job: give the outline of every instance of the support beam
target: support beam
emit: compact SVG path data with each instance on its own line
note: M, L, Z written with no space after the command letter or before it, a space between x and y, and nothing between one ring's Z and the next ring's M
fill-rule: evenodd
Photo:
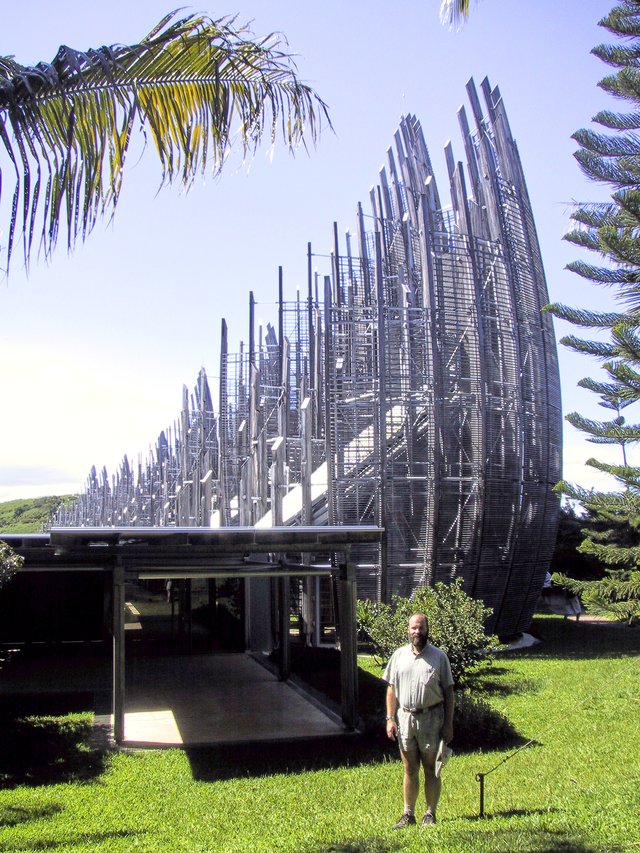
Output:
M290 677L291 669L290 638L289 634L290 596L290 581L289 576L283 576L278 579L278 603L279 625L280 644L279 665L279 679L284 682Z
M358 679L357 654L356 586L356 574L355 565L349 561L340 565L339 570L340 636L341 698L343 723L347 729L352 730L358 725Z
M113 706L113 733L115 742L119 744L124 741L125 733L125 576L121 558L116 558L113 569Z

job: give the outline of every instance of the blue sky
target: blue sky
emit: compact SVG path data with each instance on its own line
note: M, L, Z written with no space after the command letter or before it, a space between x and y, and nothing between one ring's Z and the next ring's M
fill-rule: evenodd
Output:
M280 0L226 0L222 3L189 8L215 18L234 13L258 35L283 31L297 60L299 73L328 102L335 133L325 132L316 149L290 156L283 145L263 146L250 165L232 157L221 177L198 182L187 195L171 186L158 192L159 170L152 150L130 162L114 223L99 223L89 239L68 256L62 243L49 263L35 262L27 278L16 261L9 281L0 281L0 352L3 416L0 421L0 500L79 491L93 463L114 472L125 453L135 461L179 415L183 384L191 390L202 365L215 383L222 316L228 321L231 349L246 335L249 292L253 290L261 319L273 320L279 265L284 267L285 298L295 298L296 286L306 287L306 248L309 241L317 254L329 251L334 220L341 233L354 226L357 201L366 201L401 115L411 111L421 120L442 193L446 197L444 146L450 138L457 158L464 159L456 118L470 76L479 84L485 76L501 89L528 183L552 301L602 308L605 295L563 269L577 251L561 239L568 228L572 201L603 198L603 189L586 181L573 158L572 134L608 102L596 84L608 69L589 52L596 43L609 40L597 23L612 7L612 0L481 0L467 26L457 34L440 26L437 0L325 0L321 3ZM140 40L172 7L160 1L25 0L2 11L0 55L12 55L24 65L52 59L61 43L79 49ZM564 412L575 410L598 417L597 400L575 386L580 377L595 374L595 365L560 348ZM590 445L569 425L564 426L565 477L589 487L603 482L582 463L591 455L606 458L606 449ZM6 227L5 195L0 228ZM570 330L557 324L558 337Z

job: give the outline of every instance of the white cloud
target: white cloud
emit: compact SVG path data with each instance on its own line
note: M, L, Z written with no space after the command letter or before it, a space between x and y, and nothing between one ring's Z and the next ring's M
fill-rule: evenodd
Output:
M621 449L616 445L601 445L588 442L585 436L573 428L567 425L565 429L565 439L563 449L563 479L571 483L579 485L584 488L606 491L619 491L621 487L617 480L611 476L585 464L587 459L594 458L601 462L609 464L622 464ZM640 465L640 452L636 449L628 452L628 462L633 465Z
M132 383L128 366L119 364L109 351L97 351L90 360L80 358L66 347L58 348L53 353L44 346L12 348L12 362L17 368L2 379L2 390L5 403L0 430L0 500L75 492L81 490L93 464L114 474L125 454L136 464L139 455L146 458L160 431L173 424L180 411L182 382L167 370L145 371L138 366L134 368L140 379ZM127 382L118 380L127 371Z

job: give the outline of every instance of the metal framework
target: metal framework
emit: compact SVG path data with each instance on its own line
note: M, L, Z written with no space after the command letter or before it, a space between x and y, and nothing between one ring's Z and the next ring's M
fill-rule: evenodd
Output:
M277 325L256 329L254 297L250 295L248 344L229 354L226 323L222 321L218 418L203 370L193 399L184 390L182 413L174 429L163 432L149 460L133 471L126 459L114 478L93 473L76 505L61 509L56 525L166 525L235 526L375 524L386 529L385 541L353 548L360 596L388 601L393 594L410 595L418 586L463 577L465 589L494 610L490 628L503 635L527 628L555 543L558 502L551 488L561 475L561 423L559 374L551 318L540 310L548 300L543 267L524 176L499 91L482 82L485 116L473 80L467 86L472 122L463 107L458 112L467 164L456 161L450 144L445 150L451 205L442 204L420 124L413 115L403 118L376 187L370 192L370 213L358 204L356 233L340 241L336 224L331 259L315 257L309 244L307 294L285 302L280 268ZM296 595L320 598L321 593L300 583ZM330 265L323 274L312 271L314 263Z

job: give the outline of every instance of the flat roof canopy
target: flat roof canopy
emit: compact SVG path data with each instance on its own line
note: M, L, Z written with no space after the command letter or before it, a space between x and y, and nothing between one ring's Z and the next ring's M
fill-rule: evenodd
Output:
M346 556L352 545L374 544L380 541L384 530L374 526L275 527L266 528L246 527L213 528L191 527L131 527L53 528L48 534L26 535L8 534L0 537L26 558L23 571L106 570L118 564L128 573L133 573L143 578L205 576L253 576L321 575L331 571L331 565L306 565L287 561L286 556L301 553L331 554L342 553Z
M125 584L132 579L208 577L279 577L281 634L288 641L281 643L279 670L282 681L289 677L289 643L288 578L306 575L321 575L336 571L340 614L342 720L351 730L357 725L357 653L355 616L356 578L355 567L350 562L350 546L379 543L384 530L374 526L320 526L315 527L243 527L221 528L182 527L160 528L131 527L53 528L49 534L0 536L25 559L22 572L112 571L113 595L113 729L116 742L121 743L125 735ZM339 554L344 555L339 567L328 561L320 565L294 562L296 554Z

